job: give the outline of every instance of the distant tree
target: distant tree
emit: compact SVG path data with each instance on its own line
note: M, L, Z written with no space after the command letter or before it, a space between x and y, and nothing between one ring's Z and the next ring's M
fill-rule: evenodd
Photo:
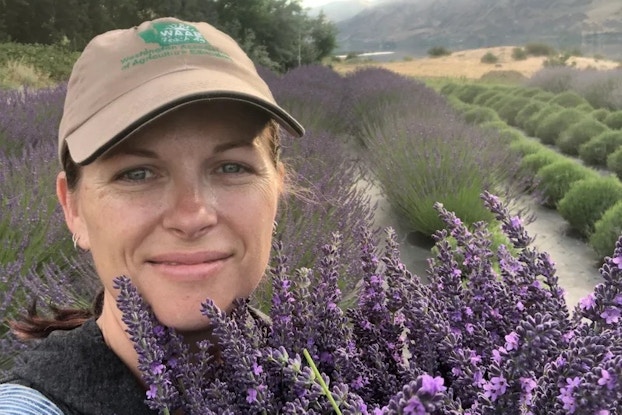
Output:
M527 59L527 53L524 48L516 47L512 49L512 58L515 60L523 60Z
M527 54L533 56L551 56L557 53L555 49L551 46L547 44L543 43L536 42L534 43L530 43L526 44L524 48Z
M438 57L451 55L451 51L450 51L444 47L440 46L436 46L431 48L427 51L427 52L429 56L434 57Z
M491 52L487 52L486 54L482 56L481 61L483 63L489 64L493 64L498 62L499 58Z
M134 26L145 20L166 16L172 16L191 21L206 21L230 34L258 64L280 70L285 70L298 65L316 62L330 55L336 44L336 27L322 14L314 18L308 17L298 0L0 0L0 41L11 41L21 43L64 44L75 50L81 50L94 35L113 29Z

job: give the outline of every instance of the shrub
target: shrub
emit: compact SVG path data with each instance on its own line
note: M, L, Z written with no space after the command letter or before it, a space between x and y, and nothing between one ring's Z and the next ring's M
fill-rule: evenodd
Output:
M598 173L591 169L584 166L573 160L561 160L542 167L537 173L536 178L536 190L542 199L541 204L548 207L556 208L559 202L566 194L574 182L584 179L598 177Z
M590 109L589 103L582 97L576 93L571 91L565 91L554 96L549 102L553 104L557 104L567 108L574 108L583 105L587 105Z
M0 65L0 89L16 89L21 87L36 88L50 87L57 83L51 80L49 75L37 69L31 64L26 64L21 61L8 61L4 67Z
M616 150L607 157L607 169L613 173L622 180L622 148L619 148Z
M454 82L450 82L445 84L440 88L439 92L443 95L448 96L453 94L453 93L462 85Z
M558 210L562 217L568 221L570 225L584 237L588 237L593 233L595 224L609 208L622 199L622 183L616 177L598 177L579 181L571 185L565 196L559 201Z
M11 61L18 62L21 64L33 67L39 73L49 74L52 80L57 81L64 81L68 79L73 65L80 53L59 45L24 44L12 43L0 43L0 67L5 66Z
M493 110L489 108L477 106L475 106L468 110L463 114L466 121L471 124L480 124L484 122L491 121L499 120L497 113Z
M555 97L556 94L553 93L548 91L542 91L542 90L531 97L534 99L545 103L548 103L551 99Z
M551 115L563 110L563 107L556 105L545 105L543 108L536 112L524 122L523 128L528 135L532 136L536 136L536 131L538 127L542 122L546 118Z
M483 92L476 97L473 101L473 105L474 104L482 106L487 106L486 103L488 100L498 96L503 95L498 91L493 89L489 89L488 91Z
M489 90L486 86L475 84L465 84L460 88L456 90L455 95L461 100L466 103L471 104L478 95Z
M517 92L516 90L516 95L522 97L531 98L542 92L543 92L540 88L530 87L521 87Z
M608 255L610 255L615 246L616 242L622 233L622 201L615 204L604 212L600 219L594 224L594 230L589 239L589 244L601 259Z
M427 54L431 57L439 57L451 55L452 52L447 49L447 48L440 46L436 46L429 49L428 48Z
M497 112L500 118L505 121L510 125L515 126L519 126L516 122L516 117L519 112L531 102L530 98L521 97L509 98L503 105L498 108Z
M499 59L497 56L490 52L487 52L487 53L483 55L481 59L480 58L481 63L492 64L498 63Z
M500 128L498 131L499 136L502 141L506 143L511 143L515 141L523 139L525 137L522 132L514 128L507 126L503 127L505 128Z
M479 127L483 129L490 130L497 132L507 128L507 124L498 118L494 119L496 120L491 121L487 121L480 124Z
M531 99L526 105L522 107L515 117L514 121L516 126L524 129L526 123L530 117L536 113L544 108L547 104L541 102L533 99Z
M587 165L601 166L605 167L607 164L607 157L622 146L622 131L616 130L610 130L602 133L581 145L579 149L579 156Z
M622 129L622 110L617 110L619 111L612 112L606 116L606 117L603 121L606 125L613 129Z
M606 117L610 114L610 110L603 108L598 108L594 110L593 110L591 114L592 117L597 120L603 122Z
M556 49L549 45L544 43L535 42L533 43L529 43L524 46L525 51L528 55L535 56L551 56L556 54Z
M542 147L535 152L526 155L522 158L519 166L521 174L534 178L540 169L545 166L560 161L565 160L564 156L551 149L546 147Z
M544 148L546 148L542 144L535 140L527 137L523 138L510 144L510 150L515 153L522 157L526 156L526 155L535 153L539 151Z
M517 61L522 60L526 60L528 56L526 50L524 49L519 47L515 47L512 51L512 58Z
M604 132L608 130L607 126L596 120L590 117L587 117L572 125L562 132L555 144L556 144L563 153L570 155L578 155L582 144L586 143Z
M545 144L554 144L562 132L572 125L582 120L584 116L582 112L572 108L569 108L549 115L540 122L535 131L535 135Z
M482 104L482 105L493 109L496 111L496 110L502 102L506 100L508 95L507 92L503 91L497 91L495 95L485 100Z

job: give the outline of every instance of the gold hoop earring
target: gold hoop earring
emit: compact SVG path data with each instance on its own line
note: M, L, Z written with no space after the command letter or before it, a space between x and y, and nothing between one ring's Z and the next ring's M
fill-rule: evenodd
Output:
M73 233L72 236L72 240L74 249L76 250L78 249L78 245L79 237L76 233Z

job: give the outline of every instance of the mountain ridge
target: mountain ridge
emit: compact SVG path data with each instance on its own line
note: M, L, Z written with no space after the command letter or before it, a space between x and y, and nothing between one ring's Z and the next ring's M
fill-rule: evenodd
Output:
M340 52L390 50L397 50L411 53L416 56L425 54L430 47L442 46L455 50L534 42L544 42L561 49L580 49L587 54L604 54L611 57L622 58L622 2L612 0L518 0L400 0L365 7L351 17L335 22L338 29L337 39Z

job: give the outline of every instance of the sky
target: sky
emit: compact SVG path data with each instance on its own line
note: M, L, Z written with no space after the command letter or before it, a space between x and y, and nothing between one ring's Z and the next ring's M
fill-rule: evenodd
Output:
M303 6L306 7L310 8L323 5L324 4L329 3L335 0L303 0L302 3Z

